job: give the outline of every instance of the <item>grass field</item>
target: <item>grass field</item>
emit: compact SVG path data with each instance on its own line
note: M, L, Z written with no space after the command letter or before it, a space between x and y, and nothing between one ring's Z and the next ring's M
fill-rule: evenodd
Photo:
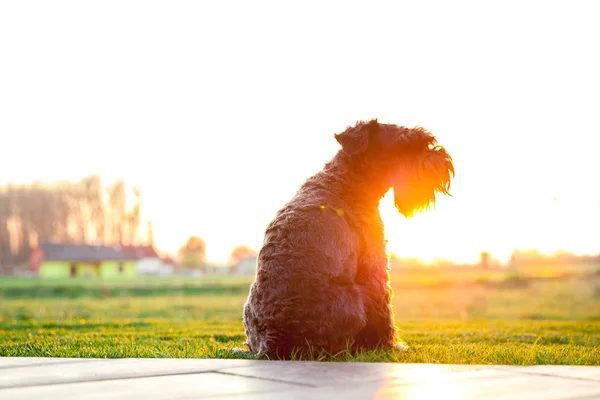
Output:
M496 364L557 364L600 365L600 275L594 265L588 268L564 266L517 271L445 270L395 271L392 280L395 291L394 306L402 337L410 346L410 351L377 351L354 355L342 353L332 358L317 354L312 358L339 361L375 361ZM248 354L231 352L232 347L242 347L244 339L241 312L252 277L223 277L189 279L178 278L119 281L74 280L44 281L37 279L1 278L0 283L0 356L105 357L212 357L251 358Z

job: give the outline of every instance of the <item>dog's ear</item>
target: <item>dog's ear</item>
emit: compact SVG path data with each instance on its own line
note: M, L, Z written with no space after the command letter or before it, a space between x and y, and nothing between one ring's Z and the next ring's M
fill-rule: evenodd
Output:
M379 125L376 118L366 122L359 121L354 127L350 127L340 134L334 134L335 138L340 144L344 152L349 155L357 155L365 152L369 146L369 142L378 129Z

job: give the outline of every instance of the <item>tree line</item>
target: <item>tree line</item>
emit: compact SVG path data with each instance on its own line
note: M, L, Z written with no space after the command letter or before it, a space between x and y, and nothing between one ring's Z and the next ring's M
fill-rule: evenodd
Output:
M193 269L197 269L202 271L206 271L207 264L206 261L206 244L204 240L197 236L191 236L183 246L178 250L179 266L184 268ZM240 262L246 258L257 256L258 252L252 248L246 245L238 245L231 252L229 260L229 264L234 271L238 266Z
M137 187L128 185L124 180L116 180L106 186L98 175L89 175L77 182L59 181L51 183L36 182L28 184L0 186L0 265L15 265L28 261L32 249L45 240L65 243L112 244L119 243L130 244L139 242L138 234L141 221L141 190Z

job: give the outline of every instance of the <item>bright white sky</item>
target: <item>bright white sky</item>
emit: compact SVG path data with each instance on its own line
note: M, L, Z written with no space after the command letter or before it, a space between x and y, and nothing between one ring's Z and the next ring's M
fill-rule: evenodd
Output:
M597 1L545 1L447 2L251 1L118 1L2 1L0 12L0 181L20 182L78 178L96 172L108 180L119 177L143 187L144 216L153 219L159 248L174 252L192 233L204 237L212 261L225 261L234 245L247 244L259 249L265 226L307 177L319 170L340 148L332 135L359 119L379 118L381 122L423 126L433 131L455 159L454 198L441 200L436 210L407 220L396 213L388 196L381 205L391 252L431 260L437 257L473 262L483 249L504 260L514 247L594 253L600 252L600 158L597 153L600 134L600 27Z

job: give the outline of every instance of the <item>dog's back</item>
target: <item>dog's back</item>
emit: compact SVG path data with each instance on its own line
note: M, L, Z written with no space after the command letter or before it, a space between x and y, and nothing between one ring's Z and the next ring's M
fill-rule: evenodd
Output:
M267 228L263 245L259 254L256 278L244 309L244 322L250 350L258 354L273 357L288 358L294 349L301 351L312 347L332 352L341 351L347 344L347 340L363 328L366 321L360 290L353 285L356 273L358 240L347 219L352 212L350 205L346 204L329 190L317 182L325 181L327 172L323 171L307 181L292 200L281 210Z

